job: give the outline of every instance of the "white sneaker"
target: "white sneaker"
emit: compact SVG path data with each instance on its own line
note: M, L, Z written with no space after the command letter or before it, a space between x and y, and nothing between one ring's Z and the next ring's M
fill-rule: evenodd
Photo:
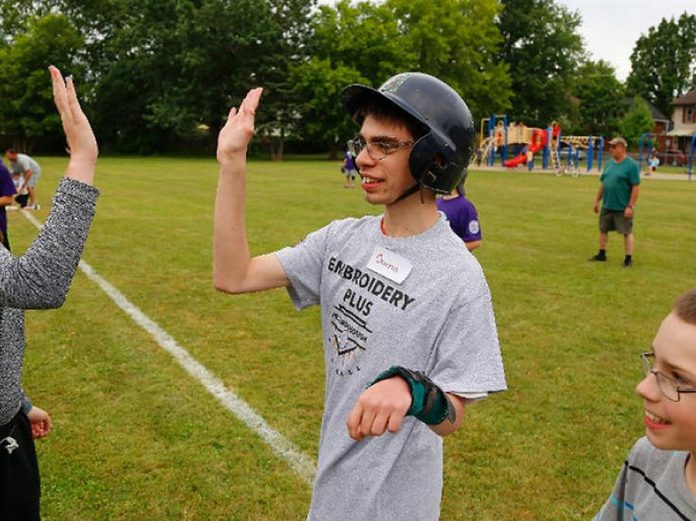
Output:
M41 208L39 204L35 204L31 205L28 205L24 208L27 209L32 209L37 210Z

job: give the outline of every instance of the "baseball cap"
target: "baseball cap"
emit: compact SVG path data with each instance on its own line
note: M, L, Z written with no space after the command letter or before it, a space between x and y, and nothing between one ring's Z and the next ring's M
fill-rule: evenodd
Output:
M621 145L625 148L627 147L627 143L625 139L617 136L613 138L609 141L609 145Z

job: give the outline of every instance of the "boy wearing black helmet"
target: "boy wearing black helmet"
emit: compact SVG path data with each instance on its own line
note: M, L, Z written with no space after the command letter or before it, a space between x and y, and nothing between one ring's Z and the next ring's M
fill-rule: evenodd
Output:
M246 148L253 133L254 116L262 90L251 90L238 110L232 109L218 140L219 180L215 214L214 255L215 288L230 293L243 293L285 286L297 308L321 304L326 374L325 406L320 439L318 468L308 520L438 520L442 485L442 438L459 428L467 400L478 399L506 388L490 294L482 269L436 208L435 193L448 193L462 179L472 151L473 122L467 106L451 88L432 76L407 72L391 78L378 90L356 85L346 88L342 102L361 128L354 143L366 201L384 206L384 215L336 221L308 235L301 244L269 254L250 258L244 223Z

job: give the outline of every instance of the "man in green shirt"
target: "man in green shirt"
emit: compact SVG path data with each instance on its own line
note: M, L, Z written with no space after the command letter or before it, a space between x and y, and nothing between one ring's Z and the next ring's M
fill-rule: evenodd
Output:
M610 150L613 159L608 162L600 178L601 184L594 201L594 212L599 214L599 225L600 233L598 254L588 260L593 261L607 261L606 252L609 231L616 231L624 235L625 258L623 264L624 268L632 266L632 257L634 245L634 237L632 231L635 207L639 193L640 173L638 163L626 155L626 141L621 137L615 137L609 142ZM602 203L600 213L600 200Z

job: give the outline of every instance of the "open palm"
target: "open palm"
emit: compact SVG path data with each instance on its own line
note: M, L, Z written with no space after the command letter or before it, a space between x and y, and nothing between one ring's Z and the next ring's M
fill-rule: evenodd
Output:
M229 113L227 121L218 136L217 156L218 162L224 162L234 158L241 153L245 153L249 142L254 132L254 121L255 115L263 89L259 87L249 91L238 109L232 108Z

